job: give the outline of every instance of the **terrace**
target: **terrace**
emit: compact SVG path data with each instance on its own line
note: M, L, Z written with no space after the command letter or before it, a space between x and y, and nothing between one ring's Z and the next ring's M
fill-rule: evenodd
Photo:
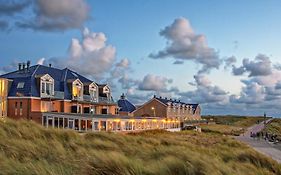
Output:
M48 128L48 127L65 129L69 129L76 130L80 132L106 131L118 132L127 131L133 131L150 130L157 129L176 130L180 130L180 121L176 120L166 119L154 117L142 118L144 117L134 117L134 118L126 116L110 115L102 115L80 114L76 114L56 113L46 112L48 113L43 113L42 118L42 125Z

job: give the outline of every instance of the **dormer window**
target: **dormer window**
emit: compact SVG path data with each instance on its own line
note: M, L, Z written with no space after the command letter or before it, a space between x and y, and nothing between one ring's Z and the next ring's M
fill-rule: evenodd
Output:
M82 100L83 98L83 84L79 79L75 79L77 80L73 81L72 86L72 93L73 99L78 100Z
M43 76L40 79L40 87L41 97L49 97L54 95L54 79L49 75L47 74Z
M105 86L103 89L103 93L106 94L108 99L110 98L111 94L110 95L110 90L108 86Z
M25 83L23 82L19 82L17 85L17 89L25 88L24 87Z
M89 85L89 92L91 99L91 101L96 102L98 101L98 86L94 83L93 83Z
M108 85L100 85L99 88L99 94L101 98L99 98L105 101L111 101L111 91Z

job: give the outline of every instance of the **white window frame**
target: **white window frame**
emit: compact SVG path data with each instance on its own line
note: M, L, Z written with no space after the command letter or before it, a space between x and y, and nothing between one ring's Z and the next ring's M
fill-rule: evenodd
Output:
M83 100L84 89L83 84L79 79L76 79L76 80L72 82L72 96L73 100ZM80 90L80 95L79 93L77 97L74 96L73 91L74 88L77 88L78 84L81 89Z
M98 87L95 83L91 83L89 86L89 92L91 99L91 101L96 102L98 102ZM90 93L93 92L95 93Z
M110 100L111 96L111 91L108 85L107 85L103 87L103 93L106 94L107 94L107 99Z
M48 74L45 75L40 78L40 91L41 97L47 97L54 96L54 79ZM47 86L50 85L50 92L48 95L47 90ZM44 92L42 92L43 88L44 85Z

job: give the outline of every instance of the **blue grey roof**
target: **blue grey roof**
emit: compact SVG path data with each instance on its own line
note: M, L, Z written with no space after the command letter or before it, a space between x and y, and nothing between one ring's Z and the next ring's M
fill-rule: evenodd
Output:
M13 80L9 91L9 96L18 96L19 93L24 96L28 96L39 97L40 95L39 88L37 84L37 80L36 77L41 75L48 74L55 80L54 89L56 91L63 91L64 93L65 99L71 99L71 93L69 89L67 84L68 80L78 79L83 83L89 83L94 82L87 78L67 68L63 69L59 69L42 65L35 65L30 67L28 71L26 70L28 69L23 70L19 70L5 74L0 76L0 78L6 78L12 80ZM25 87L21 88L17 88L17 86L19 82L23 82Z
M136 108L133 104L126 99L124 95L122 95L120 99L119 99L117 103L119 108L119 111L124 112L130 112L130 113L134 111Z
M177 103L187 105L192 106L192 107L195 111L196 109L197 108L199 104L195 104L185 103L177 100L173 100L171 99L158 97L154 96L154 98L158 100L167 105L169 103Z

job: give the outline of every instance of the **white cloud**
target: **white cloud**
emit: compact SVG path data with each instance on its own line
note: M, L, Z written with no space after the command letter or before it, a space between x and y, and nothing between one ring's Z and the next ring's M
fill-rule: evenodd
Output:
M237 60L235 56L230 56L232 57L229 57L225 59L224 60L225 64L224 69L228 69L227 68L234 65L234 62L235 64Z
M196 89L192 91L183 92L179 92L178 95L180 95L182 100L182 101L186 101L192 103L210 104L212 103L217 105L224 104L228 103L228 92L225 91L219 87L215 85L212 85L212 82L205 76L207 75L199 74L194 76L195 82L196 83L190 83L196 86Z
M153 75L151 74L147 74L139 84L139 90L150 91L162 91L167 89L168 84L172 83L172 80L165 77Z
M272 67L270 59L266 55L260 54L258 54L253 62L248 59L247 58L243 59L243 65L237 68L234 65L233 68L233 74L236 75L241 75L245 73L245 72L249 72L249 77L260 76L266 76L271 74L272 72Z
M63 68L67 66L68 67L84 75L96 78L97 79L101 78L104 74L109 73L115 62L116 51L115 47L111 46L112 45L107 45L105 36L103 33L99 33L91 32L86 28L83 32L83 36L82 40L76 39L78 38L73 38L70 44L68 51L69 56L65 59L59 58L52 58L48 60L50 62L59 67Z
M86 2L87 1L81 0L37 0L33 2L33 12L35 16L33 19L29 19L17 22L16 25L22 28L29 28L34 30L49 31L63 31L68 29L81 28L86 20L89 19L89 7Z
M130 64L130 63L129 59L125 58L123 59L115 65L118 67L127 68L128 68Z
M208 46L206 39L204 35L196 34L193 29L189 22L186 18L181 17L176 19L172 24L164 28L159 34L167 39L167 44L166 48L162 50L155 54L150 54L149 57L157 59L170 57L174 58L178 60L192 60L203 65L203 67L200 72L204 72L208 71L213 68L217 68L218 69L221 62L218 55L217 51L216 51Z

